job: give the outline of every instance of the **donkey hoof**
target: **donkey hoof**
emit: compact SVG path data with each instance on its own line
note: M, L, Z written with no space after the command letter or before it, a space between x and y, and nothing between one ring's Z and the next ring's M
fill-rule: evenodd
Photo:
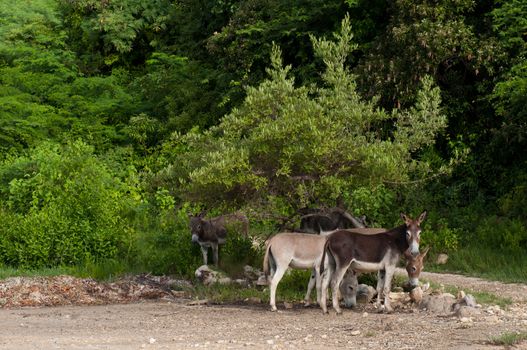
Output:
M276 312L277 310L277 308L275 307L271 307L271 311L270 309L271 312Z
M336 315L342 315L342 310L336 310Z

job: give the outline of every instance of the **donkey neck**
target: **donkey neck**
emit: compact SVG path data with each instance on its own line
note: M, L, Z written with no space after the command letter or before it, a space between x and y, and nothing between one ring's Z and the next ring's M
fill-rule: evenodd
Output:
M392 238L399 252L402 253L406 251L409 247L409 245L406 239L406 234L407 228L406 223L402 225L394 228L386 232L386 234Z

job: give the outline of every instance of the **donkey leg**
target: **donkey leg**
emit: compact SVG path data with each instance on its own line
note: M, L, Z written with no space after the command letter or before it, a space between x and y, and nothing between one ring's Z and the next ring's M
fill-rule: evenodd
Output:
M308 286L306 294L304 300L304 306L309 306L310 304L310 295L312 290L315 285L316 281L316 271L313 269L311 273L309 283L308 281ZM317 302L319 298L319 293L317 292ZM318 291L318 285L317 287L317 291Z
M320 269L318 268L316 268L314 272L315 272L315 280L316 288L317 302L320 306L321 300L321 293L322 281L322 277L320 273Z
M377 293L377 299L375 305L378 310L378 311L382 311L381 303L383 290L385 282L385 277L386 273L385 270L379 270L378 272L378 276L376 289Z
M319 304L322 309L324 314L328 314L327 305L327 293L331 278L332 278L334 267L330 264L326 264L326 268L321 275L321 279L320 296Z
M389 297L391 289L391 282L395 271L395 267L391 268L391 267L386 269L386 273L385 278L383 290L384 296L384 303L385 311L390 314L393 310L393 309L390 304L390 297Z
M336 267L335 271L331 280L332 298L332 302L334 310L336 311L337 315L342 314L342 311L339 304L339 287L345 274L347 270L347 266L343 266L345 267Z
M201 250L203 258L203 264L206 265L207 265L208 259L208 247L200 245Z
M218 245L217 243L213 243L212 245L213 257L214 265L217 266L218 266L219 257L218 250Z
M287 269L287 267L277 266L276 270L272 278L270 288L270 301L271 311L277 311L276 304L276 292L277 286L280 281L285 273Z

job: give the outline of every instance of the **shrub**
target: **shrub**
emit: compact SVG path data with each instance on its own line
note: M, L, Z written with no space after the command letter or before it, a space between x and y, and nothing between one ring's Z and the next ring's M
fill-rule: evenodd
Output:
M114 176L113 172L93 152L93 148L80 141L76 141L63 146L49 143L45 143L30 151L29 155L9 158L0 164L0 193L4 199L1 203L0 218L4 224L0 228L0 261L12 266L35 268L46 266L73 265L116 257L119 251L129 245L126 234L129 230L126 221L122 219L122 213L132 201L127 192L126 184Z
M190 207L188 203L176 210L161 210L157 213L147 210L136 217L137 229L140 233L138 241L137 252L138 263L142 268L157 274L173 274L185 277L193 277L196 269L203 264L201 252L198 245L192 243L189 227L188 211ZM229 275L235 276L241 272L245 264L250 264L258 266L261 264L261 255L252 245L251 239L231 231L225 244L220 246L219 257L220 268L224 269ZM212 264L212 252L209 248L208 260Z

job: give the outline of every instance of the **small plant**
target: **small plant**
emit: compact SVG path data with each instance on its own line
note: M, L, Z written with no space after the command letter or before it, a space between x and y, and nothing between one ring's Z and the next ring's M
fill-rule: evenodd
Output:
M527 332L513 332L509 333L505 333L497 337L492 337L489 343L493 345L495 345L509 347L513 346L527 340Z

